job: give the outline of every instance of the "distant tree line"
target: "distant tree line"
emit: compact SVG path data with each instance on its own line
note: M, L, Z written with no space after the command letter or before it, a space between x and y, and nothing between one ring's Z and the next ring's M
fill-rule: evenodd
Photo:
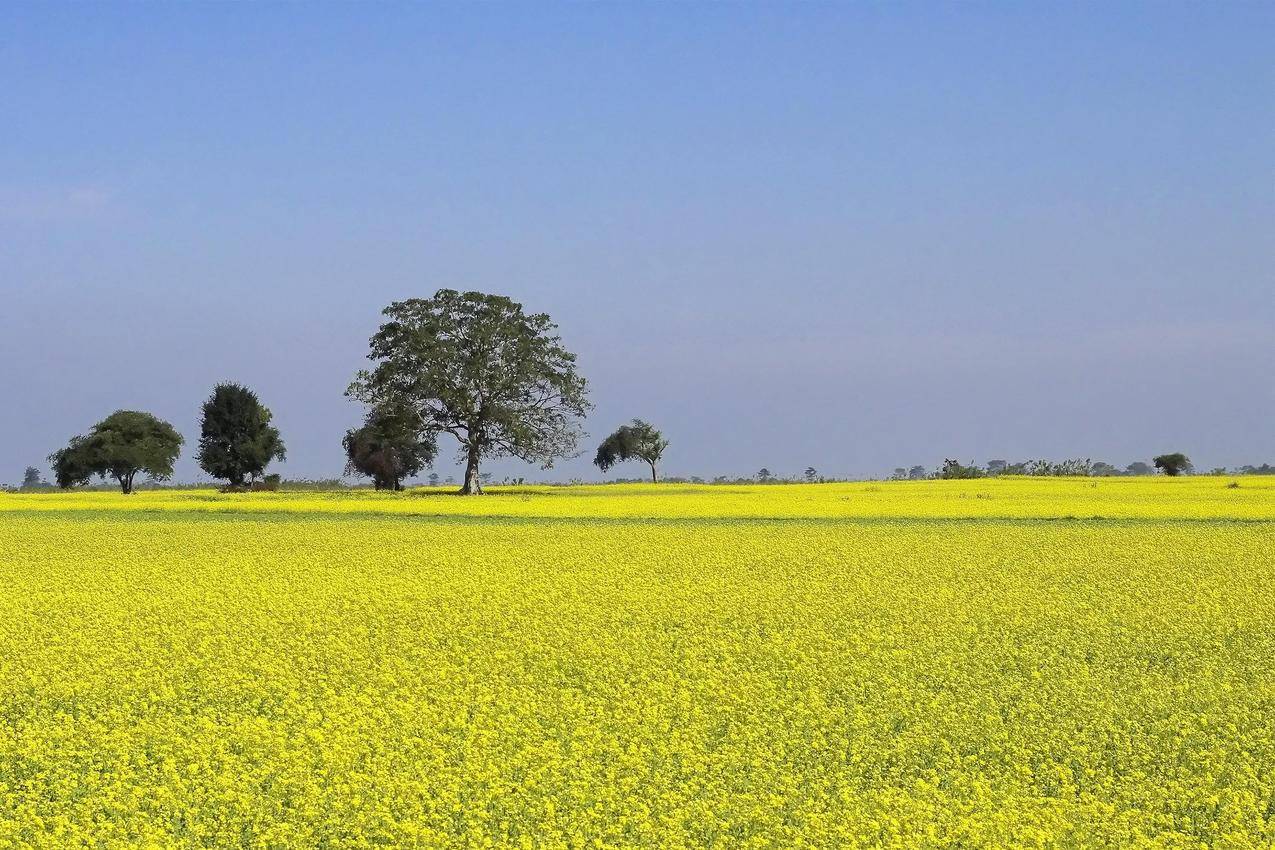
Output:
M896 467L890 477L894 480L967 479L1002 476L1103 477L1154 475L1160 473L1170 476L1191 474L1195 470L1188 457L1179 451L1156 456L1151 463L1136 461L1120 468L1104 461L1094 461L1089 458L1074 458L1056 462L1040 459L1013 463L1003 460L991 460L981 467L971 461L968 465L948 457L938 469L931 472L923 466ZM1261 467L1246 466L1238 470L1239 474L1258 473L1271 468L1264 463ZM1228 474L1226 469L1216 468L1211 474Z
M558 459L577 456L581 420L591 408L586 383L547 314L527 314L521 305L504 296L442 289L429 298L394 302L383 311L384 321L369 341L372 367L358 372L345 394L367 406L362 426L348 430L342 438L348 475L370 478L375 488L395 491L438 459L440 437L451 436L465 471L459 493L480 494L493 477L480 469L485 460L509 456L550 470ZM143 411L117 410L49 456L54 479L59 487L86 486L93 478L115 482L125 494L133 491L142 475L150 483L170 480L184 441L171 424ZM201 469L231 490L277 489L280 476L265 474L270 463L286 459L285 445L269 411L250 388L228 381L217 385L202 406L197 461ZM980 467L949 458L933 473L920 466L895 468L893 479L968 478L1003 475L1100 476L1192 473L1191 462L1183 453L1171 453L1121 468L1088 459L1008 461L993 460ZM669 441L652 423L635 418L611 433L598 445L593 462L603 473L621 463L645 463L655 484ZM749 478L714 477L711 483L819 483L827 480L811 465L798 476L780 478L764 467ZM34 467L26 469L22 489L33 490L49 486ZM1243 467L1241 472L1272 472L1270 465ZM704 482L695 476L666 481ZM431 472L430 484L437 487L440 476Z
M434 463L439 436L453 436L466 471L460 493L477 495L491 478L479 469L485 459L509 456L550 469L556 459L573 456L581 435L580 421L590 408L585 381L547 314L528 314L508 297L443 289L430 298L395 302L383 311L386 320L371 338L369 358L375 367L358 372L346 394L368 406L363 426L347 431L342 440L349 474L370 477L378 489L399 490L403 481ZM93 477L115 481L123 493L132 493L139 474L154 482L169 480L184 441L171 424L143 411L118 410L48 457L59 487L86 486ZM270 462L286 458L284 443L269 411L250 389L232 382L217 385L203 406L197 460L201 469L233 491L277 486L279 477L263 475ZM650 426L637 420L612 436L598 452L603 465L638 458L650 464L653 478L667 441ZM24 482L27 487L41 487L38 470L30 469Z
M72 437L66 446L48 457L58 487L86 486L95 477L115 481L124 495L134 491L139 473L156 482L170 479L184 439L171 424L143 411L118 410L97 423L85 434ZM218 384L202 407L201 430L197 459L200 468L213 477L227 481L227 489L252 489L270 461L285 459L285 447L277 429L271 423L272 416L251 390L234 383ZM38 470L28 467L26 480L38 479ZM269 483L277 486L277 475Z

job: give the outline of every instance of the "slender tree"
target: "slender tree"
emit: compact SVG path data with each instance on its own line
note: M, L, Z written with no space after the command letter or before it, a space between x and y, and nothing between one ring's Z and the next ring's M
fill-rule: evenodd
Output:
M400 404L374 409L368 414L362 428L348 430L342 442L347 455L346 473L372 477L376 489L401 490L403 480L416 474L434 460L437 450L433 436L422 432L414 412Z
M372 338L369 357L377 366L359 373L346 394L374 407L389 399L401 399L412 406L426 434L451 434L457 441L466 472L461 494L482 493L479 464L485 458L510 456L550 468L556 459L573 455L581 433L578 422L589 409L584 378L578 374L575 355L564 349L548 315L525 314L522 305L502 296L443 289L430 298L394 302L383 312L387 319Z
M616 463L637 460L645 461L650 467L652 483L658 482L657 465L669 443L658 430L648 423L639 419L634 419L630 424L621 426L604 440L598 447L594 462L604 473Z
M201 468L213 477L228 480L233 487L243 487L246 480L262 474L271 461L286 459L286 451L278 429L271 425L272 415L252 390L234 383L219 383L202 407L201 435L197 459Z
M73 437L68 446L48 456L58 485L64 488L86 484L95 475L104 478L115 478L124 494L131 494L137 472L146 472L152 479L163 480L171 476L184 439L172 426L146 412L119 410L93 426L89 434Z

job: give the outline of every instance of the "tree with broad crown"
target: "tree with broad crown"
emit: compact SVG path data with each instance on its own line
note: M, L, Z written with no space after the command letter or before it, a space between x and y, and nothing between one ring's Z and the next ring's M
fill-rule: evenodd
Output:
M437 452L436 442L432 434L422 433L415 413L403 404L388 404L369 412L362 428L348 430L342 442L347 455L346 473L372 477L376 490L402 490L402 480L411 477L433 462Z
M1178 452L1156 456L1153 460L1154 466L1168 476L1177 476L1191 471L1193 467L1189 459L1185 454Z
M202 407L201 435L197 459L201 468L213 477L228 480L233 487L243 487L246 479L261 475L272 460L286 460L285 447L278 430L271 423L272 415L269 409L262 405L253 391L236 383L227 382L216 385L212 394Z
M639 419L634 419L630 424L621 426L604 440L599 446L593 463L604 472L616 463L634 460L642 460L650 466L652 483L658 483L657 465L669 443L658 430L648 423Z
M591 408L586 397L586 380L577 373L575 356L562 346L554 324L546 314L525 314L522 305L502 296L442 289L431 298L394 302L382 312L388 319L371 339L369 359L378 362L374 369L359 372L346 394L374 407L386 399L402 399L413 407L426 434L448 433L457 439L466 471L461 494L482 493L479 466L483 458L510 456L550 468L556 458L572 456L582 433L577 422Z
M42 483L39 469L33 466L29 466L25 469L23 482L21 486L24 488L32 488L40 486Z
M171 476L184 439L172 426L147 412L119 410L94 425L88 435L74 436L66 447L49 455L57 483L62 488L87 484L92 476L115 478L124 494L132 493L135 474L145 471L152 479L163 480Z

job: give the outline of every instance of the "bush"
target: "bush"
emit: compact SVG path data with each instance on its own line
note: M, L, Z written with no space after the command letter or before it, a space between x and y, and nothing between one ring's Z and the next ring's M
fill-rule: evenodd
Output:
M961 464L958 460L947 458L936 477L940 479L972 479L984 477L983 470L972 463L967 466Z
M281 477L279 474L268 474L260 481L253 482L251 489L255 492L276 492L280 489Z

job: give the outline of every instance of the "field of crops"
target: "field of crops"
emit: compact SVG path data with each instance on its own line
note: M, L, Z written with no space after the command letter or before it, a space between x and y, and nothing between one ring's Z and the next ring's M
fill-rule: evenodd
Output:
M520 489L469 500L433 492L221 495L209 491L0 495L0 847L510 848L1051 847L1271 847L1275 842L1275 478L1195 479L998 480L736 487L639 486Z

